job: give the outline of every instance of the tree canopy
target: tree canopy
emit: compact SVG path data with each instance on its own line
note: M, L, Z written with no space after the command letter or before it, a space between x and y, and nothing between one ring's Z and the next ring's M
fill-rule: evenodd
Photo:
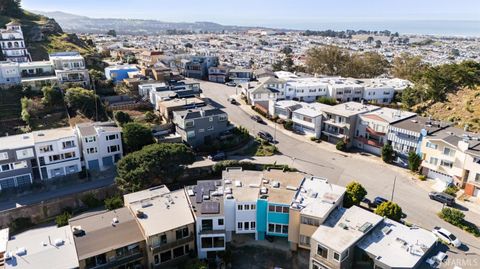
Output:
M141 149L145 146L153 143L154 141L151 129L145 125L138 123L132 122L128 122L122 126L122 134L123 140L129 152L137 151Z
M80 112L87 117L91 118L99 116L103 116L103 108L99 99L99 98L93 91L78 87L73 88L66 89L65 97L65 101L70 109Z
M127 123L132 122L132 120L129 114L123 111L116 111L114 114L114 118L118 125L121 126L122 126Z
M390 144L386 144L382 147L381 154L382 160L387 163L391 163L393 161L394 157L394 152L392 147Z
M54 107L52 106L62 105L64 101L63 95L61 91L61 89L55 87L49 86L45 86L41 89L43 94L42 103L46 106L47 106Z
M397 204L393 202L389 201L388 201L381 204L375 209L375 213L378 215L383 216L396 221L400 221L402 217L403 213L401 207Z
M355 181L352 182L351 182L346 186L346 190L344 198L344 207L348 208L354 205L359 205L362 200L364 199L367 194L367 192L365 188L359 183Z
M17 18L21 16L23 12L21 8L21 0L0 0L0 15L4 16L8 16Z
M179 144L163 143L161 144L154 144L146 146L140 150L127 155L118 162L117 169L118 174L116 182L120 189L125 192L132 192L144 189L156 185L171 182L178 178L184 172L185 166L193 163L195 159L194 153L185 144Z

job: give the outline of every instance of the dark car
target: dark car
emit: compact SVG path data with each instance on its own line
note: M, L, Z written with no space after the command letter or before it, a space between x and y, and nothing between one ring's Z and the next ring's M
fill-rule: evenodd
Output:
M213 161L218 161L227 159L226 158L226 154L223 152L217 152L216 154L208 156L209 159Z
M231 87L235 87L237 84L234 82L228 82L226 83L225 84L225 85Z
M444 204L451 206L455 205L455 197L452 196L442 192L430 192L429 195L430 199L435 200Z
M265 140L269 142L274 142L273 136L267 132L263 131L261 131L257 133L258 137L260 137L260 138Z
M253 120L257 122L258 123L259 123L263 124L264 122L262 118L260 116L256 115L252 115L251 118Z
M231 104L236 105L239 103L235 100L237 99L232 98L228 98L227 101Z
M385 202L388 202L388 200L382 197L376 196L378 197L375 197L373 202L372 203L372 207L377 207L381 204Z

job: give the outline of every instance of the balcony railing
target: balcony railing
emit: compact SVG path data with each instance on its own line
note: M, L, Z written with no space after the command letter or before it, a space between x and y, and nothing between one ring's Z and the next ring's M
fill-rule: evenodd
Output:
M370 127L367 126L366 129L367 132L374 135L380 136L384 136L385 134L384 132L380 132L375 130Z
M125 253L125 254L121 256L117 256L111 259L106 263L105 264L92 267L92 269L102 269L113 268L130 262L134 261L143 257L143 252L139 250L132 250Z
M373 140L369 140L363 137L356 137L356 139L360 141L364 144L365 144L376 147L380 148L384 146L384 143L382 143L378 141Z
M188 236L181 239L166 243L155 246L151 245L149 246L151 250L155 253L168 249L170 249L178 246L183 245L193 240L194 240L194 236L193 232L190 232L190 233Z

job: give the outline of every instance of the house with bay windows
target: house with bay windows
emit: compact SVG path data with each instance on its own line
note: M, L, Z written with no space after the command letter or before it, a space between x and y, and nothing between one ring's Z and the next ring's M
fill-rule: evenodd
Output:
M33 134L29 133L25 134L2 137L0 140L0 190L7 190L11 188L26 186L30 185L33 181L35 179L40 177L37 159L35 154Z

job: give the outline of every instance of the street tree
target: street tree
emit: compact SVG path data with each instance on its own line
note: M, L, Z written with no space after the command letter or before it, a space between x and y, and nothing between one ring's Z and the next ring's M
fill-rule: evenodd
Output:
M387 163L391 163L393 161L394 157L394 152L392 146L388 144L386 144L382 147L381 156L383 161Z
M417 172L420 166L422 161L420 156L414 152L409 152L408 157L408 166L411 171L416 172Z
M389 201L388 201L379 205L375 210L376 214L396 221L400 221L402 217L403 213L401 207L397 204L393 202Z
M364 199L367 194L367 191L359 182L353 181L346 186L346 191L344 197L344 207L348 208L354 205L359 205L362 200Z

